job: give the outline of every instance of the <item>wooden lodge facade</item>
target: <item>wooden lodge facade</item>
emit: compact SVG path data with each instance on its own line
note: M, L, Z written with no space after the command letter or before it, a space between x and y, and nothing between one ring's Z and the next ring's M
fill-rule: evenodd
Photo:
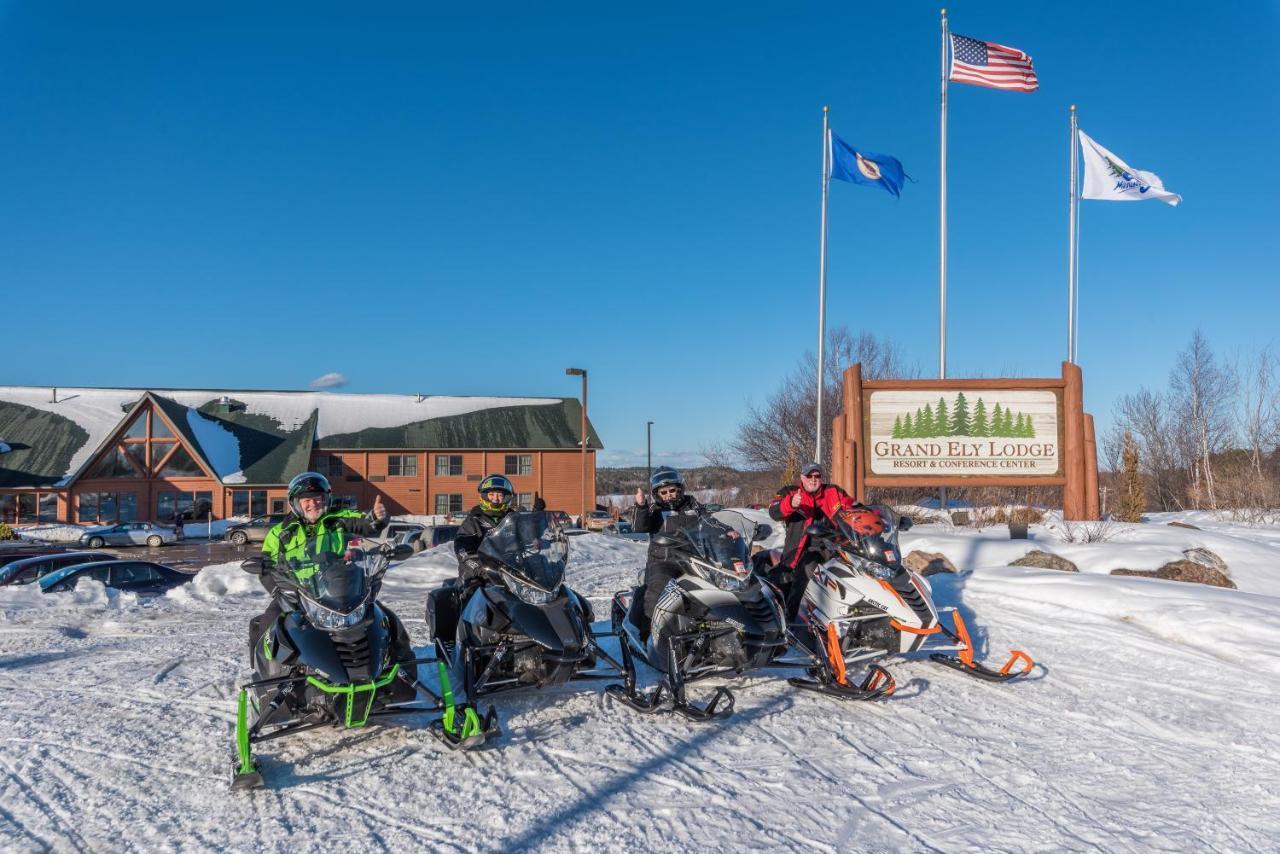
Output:
M287 481L300 472L314 469L329 477L337 504L367 509L379 494L393 516L463 513L477 502L477 483L490 472L508 475L525 507L539 494L549 508L578 513L582 497L581 407L575 398L455 398L327 393L0 387L0 521L16 526L51 523L104 524L122 521L191 521L284 512ZM602 444L588 422L586 480L588 500L594 501L595 457Z

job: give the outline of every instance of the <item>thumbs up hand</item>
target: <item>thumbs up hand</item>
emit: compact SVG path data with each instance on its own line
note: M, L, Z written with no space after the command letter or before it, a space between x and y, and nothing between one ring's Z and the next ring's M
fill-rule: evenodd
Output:
M376 522L385 522L388 518L388 512L382 501L381 495L376 495L371 515Z

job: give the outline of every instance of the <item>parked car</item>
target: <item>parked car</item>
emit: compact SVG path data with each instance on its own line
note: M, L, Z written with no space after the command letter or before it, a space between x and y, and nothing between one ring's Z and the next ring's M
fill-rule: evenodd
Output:
M602 531L607 527L613 524L613 518L611 514L605 511L592 511L587 517L585 529L589 531Z
M80 538L80 544L91 549L97 549L107 545L145 545L154 547L177 542L178 538L174 528L149 522L126 522L115 525L91 527Z
M69 566L115 559L115 556L104 552L64 552L64 553L27 557L11 562L0 568L0 586L13 585L24 585L34 582L48 573Z
M243 545L249 542L263 542L269 530L275 525L285 520L286 514L274 514L255 517L244 523L233 525L227 528L224 536L227 541L237 545Z
M0 543L0 566L19 560L34 556L63 553L71 550L63 546L39 541L18 540Z
M426 547L423 537L426 528L423 524L400 522L391 522L383 532L380 538L393 545L410 545L415 553Z
M435 525L429 527L423 535L422 538L424 548L429 548L453 541L457 536L460 526L458 525Z
M148 562L128 560L110 560L67 567L48 573L37 581L43 593L71 591L82 578L90 578L113 588L136 593L142 596L158 596L170 589L190 581L195 575L181 572L165 565Z
M560 510L547 511L551 518L554 524L558 525L563 528L573 527L573 519L566 511Z

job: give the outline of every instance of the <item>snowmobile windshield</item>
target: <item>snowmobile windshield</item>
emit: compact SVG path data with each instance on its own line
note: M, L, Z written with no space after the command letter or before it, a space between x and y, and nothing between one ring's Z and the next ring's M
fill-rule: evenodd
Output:
M480 546L480 554L488 557L513 575L545 591L555 592L562 583L568 556L568 542L550 515L544 511L509 513L495 529L485 537Z
M851 542L859 543L868 556L878 561L894 564L901 558L898 548L898 516L892 508L884 505L871 505L838 512L834 521L841 534Z
M364 602L370 589L363 565L360 560L346 560L343 555L325 552L312 558L289 559L276 566L273 571L285 584L299 590L303 596L329 610L344 614L354 611Z
M663 533L704 561L718 568L737 574L750 567L749 544L754 525L739 514L729 511L720 511L711 516L691 516L672 515L664 521Z

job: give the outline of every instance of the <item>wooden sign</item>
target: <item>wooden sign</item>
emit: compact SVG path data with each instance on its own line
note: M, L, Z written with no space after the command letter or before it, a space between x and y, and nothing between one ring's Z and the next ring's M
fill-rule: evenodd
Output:
M1062 486L1064 515L1068 520L1098 518L1096 448L1091 417L1084 412L1081 374L1077 365L1063 362L1063 378L1025 379L886 380L862 382L860 364L846 369L843 392L843 414L833 419L833 472L836 481L861 500L868 487L1015 486Z

